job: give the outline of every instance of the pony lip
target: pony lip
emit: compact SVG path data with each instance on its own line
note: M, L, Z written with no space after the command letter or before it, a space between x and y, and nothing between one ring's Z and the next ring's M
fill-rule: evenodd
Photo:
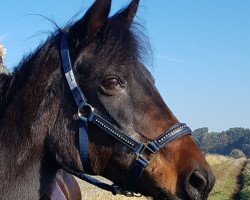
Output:
M184 197L177 197L177 195L173 194L165 189L161 188L158 188L158 186L155 190L155 195L154 195L150 198L153 200L182 200L186 198Z

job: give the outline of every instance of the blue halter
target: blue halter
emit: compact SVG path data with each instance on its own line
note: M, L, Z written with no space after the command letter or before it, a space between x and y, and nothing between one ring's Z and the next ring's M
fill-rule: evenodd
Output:
M191 131L189 127L185 124L181 123L176 124L152 141L145 144L132 139L129 135L124 133L119 130L113 125L101 116L94 112L94 110L90 104L88 104L87 100L84 94L77 83L71 65L71 61L69 52L68 41L68 37L67 33L64 33L61 40L61 56L63 69L69 86L71 90L73 96L78 107L79 123L79 147L81 159L84 166L84 170L87 174L90 170L90 161L88 148L89 144L88 133L88 124L91 123L97 126L113 137L119 141L134 153L136 158L132 165L131 170L131 174L124 190L119 187L115 185L110 185L101 182L85 174L74 174L84 180L103 189L110 191L114 194L122 194L128 196L135 194L131 191L137 192L140 178L145 168L148 166L149 162L145 156L146 153L156 154L159 150L165 146L170 142L175 139L181 137L185 135L190 135Z

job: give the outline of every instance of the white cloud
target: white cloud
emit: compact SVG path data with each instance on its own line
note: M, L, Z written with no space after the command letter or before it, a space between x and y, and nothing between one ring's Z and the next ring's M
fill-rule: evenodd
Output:
M0 42L3 42L5 38L10 34L6 33L3 33L5 34L0 34Z
M167 61L181 64L185 64L186 62L183 61L178 59L163 55L157 55L156 58Z

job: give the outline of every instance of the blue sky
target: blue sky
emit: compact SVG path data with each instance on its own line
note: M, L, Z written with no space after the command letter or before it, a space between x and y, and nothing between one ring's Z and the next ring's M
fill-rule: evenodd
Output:
M207 126L212 131L218 131L225 130L231 127L243 127L250 128L250 10L250 1L246 0L206 0L202 1L192 0L186 1L182 0L163 0L159 1L141 0L139 11L137 17L144 22L154 53L153 65L150 69L156 80L157 86L167 104L180 121L188 123L192 129ZM40 14L55 20L62 27L71 17L80 12L83 14L86 9L94 1L70 0L47 0L39 1L29 0L23 1L9 0L1 4L0 21L0 42L6 46L7 52L6 65L11 69L21 60L22 56L30 52L41 42L46 39L49 32L55 30L50 22L32 14ZM129 2L128 0L115 0L112 6L112 12L116 11Z

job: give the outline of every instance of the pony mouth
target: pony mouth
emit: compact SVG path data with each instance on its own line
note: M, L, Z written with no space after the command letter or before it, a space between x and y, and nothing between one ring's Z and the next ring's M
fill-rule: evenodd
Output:
M152 196L147 196L146 198L149 200L182 200L186 198L181 198L177 197L177 195L171 193L166 190L161 188L157 188L155 192Z
M164 192L159 193L157 195L151 196L149 196L145 197L149 200L186 200L191 198L184 197L186 196L180 197L179 196ZM200 198L196 197L198 198L192 198L195 200L204 200L208 198Z
M182 199L181 199L175 196L169 195L165 196L167 195L160 195L162 196L156 195L158 196L146 197L148 200L184 200Z

